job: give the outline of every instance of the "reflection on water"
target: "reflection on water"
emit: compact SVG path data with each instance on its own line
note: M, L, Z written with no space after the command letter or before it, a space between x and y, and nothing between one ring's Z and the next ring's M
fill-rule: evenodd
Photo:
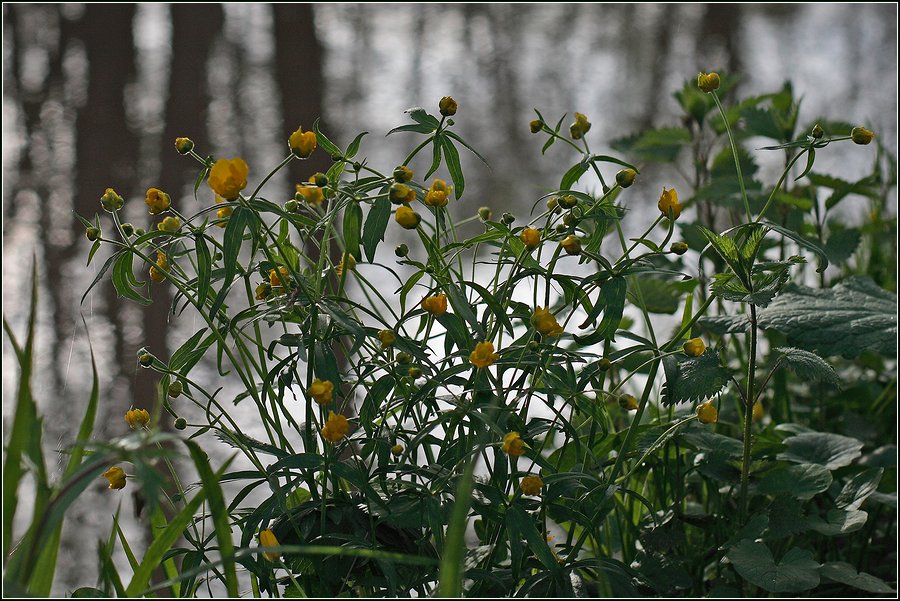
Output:
M540 142L527 131L534 106L550 118L577 110L591 116L593 152L611 152L608 141L648 126L669 124L678 117L671 93L701 68L743 73L740 94L774 91L789 77L803 102L804 122L821 115L870 125L892 149L897 139L896 5L315 5L64 5L4 5L3 186L3 313L20 332L26 311L23 299L33 256L37 260L42 298L36 391L49 420L48 450L69 443L89 389L88 344L81 318L85 317L103 376L103 407L96 436L121 435L124 410L153 398L154 377L133 362L136 350L145 344L163 356L194 330L195 318L170 319L166 288L153 289L155 304L146 312L120 301L108 285L97 287L80 306L79 300L99 265L84 266L87 244L71 210L92 216L104 187L113 186L129 199L125 217L137 225L149 224L141 198L150 185L166 188L187 212L201 207L191 194L192 166L172 152L171 139L189 134L203 152L247 158L254 176L281 158L286 137L299 123L308 129L315 115L323 116L323 129L344 145L362 129L372 132L362 150L380 168L389 169L410 149L410 133L384 138L383 133L404 121L403 109L416 105L436 108L437 99L451 93L460 103L456 129L491 161L492 171L464 155L468 189L456 210L468 216L484 205L524 217L535 199L558 184L559 174L578 159L557 146L541 157ZM107 533L116 498L98 485L81 500L78 514L66 529L57 594L86 583L79 575L93 571L95 560L83 545ZM658 184L679 185L676 172L650 165L643 173L648 184L628 197L635 214L652 205ZM286 198L292 183L329 164L321 152L315 160L271 181L266 190L270 199ZM869 165L822 153L820 165L853 180ZM4 400L15 390L15 372L4 341L3 382ZM129 520L129 537L140 538L140 522ZM9 404L4 403L4 424L8 424ZM625 227L642 227L638 218ZM213 201L201 193L200 204Z

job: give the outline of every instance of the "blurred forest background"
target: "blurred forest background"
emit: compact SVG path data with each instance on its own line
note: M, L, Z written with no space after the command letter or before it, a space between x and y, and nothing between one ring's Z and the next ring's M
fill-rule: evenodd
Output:
M438 98L451 94L459 101L458 131L491 161L493 171L467 161L467 192L455 209L470 215L483 205L523 216L575 158L556 146L542 159L539 142L527 130L535 106L550 119L578 110L590 116L592 150L611 153L608 141L678 118L672 92L702 69L741 74L737 95L774 92L789 78L802 104L801 123L822 116L867 125L897 154L897 5L893 4L489 5L5 4L3 8L3 314L20 333L26 315L30 272L35 261L41 288L36 389L52 451L70 444L88 397L90 370L86 321L102 377L98 437L123 435L123 415L130 405L148 406L156 393L153 372L137 368L136 351L144 346L166 357L192 326L169 316L170 293L164 286L153 287L154 303L146 310L119 300L108 281L80 301L99 264L84 267L89 245L72 210L89 217L100 210L98 198L109 185L127 198L125 216L140 228L149 224L143 199L147 187L166 189L187 214L198 208L191 192L197 167L174 151L175 136L191 136L201 154L244 157L251 166L251 182L285 156L287 136L301 124L307 130L320 115L322 130L343 146L359 131L370 130L362 150L380 170L390 170L409 149L409 138L382 135L405 120L403 109L420 104L436 112ZM106 537L119 499L131 514L131 495L109 494L102 480L80 500L65 529L56 595L85 584L84 575L96 573L96 540ZM287 200L295 183L328 166L331 160L321 150L308 162L295 162L269 184L267 198ZM8 341L3 341L3 415L6 428L17 374ZM837 173L851 180L866 172L871 163L842 161ZM675 175L650 165L643 175L677 187ZM131 541L140 538L140 521L129 520ZM636 209L655 206L655 198L636 199ZM200 200L211 204L211 193L203 187ZM825 170L830 159L824 151L819 160Z

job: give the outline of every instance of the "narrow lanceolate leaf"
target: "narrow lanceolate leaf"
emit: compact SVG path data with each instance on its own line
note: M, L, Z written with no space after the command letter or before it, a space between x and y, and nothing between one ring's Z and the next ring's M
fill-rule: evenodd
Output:
M134 255L130 252L125 252L120 254L113 267L112 280L114 286L119 296L129 299L144 305L149 305L151 300L137 292L132 286L137 282L133 272L132 262Z
M465 181L462 168L460 162L459 154L452 142L448 137L442 135L441 142L447 167L454 185L454 194L456 199L459 199L463 193L465 185Z
M868 278L852 277L829 289L814 289L801 286L790 286L759 314L759 324L762 328L775 330L786 335L788 344L826 356L840 355L851 359L868 350L890 357L896 356L897 320L897 299L895 294L885 291Z
M840 386L840 380L833 368L819 356L811 352L789 347L781 347L774 350L782 354L781 360L800 377L806 380L816 382L822 382L830 386L836 387Z
M362 241L363 248L367 259L370 263L374 261L378 244L383 241L385 233L391 214L391 204L387 197L381 197L376 199L368 214L363 228Z
M362 218L362 210L358 202L352 201L345 208L343 223L343 231L346 253L353 256L357 260L361 260L361 256L359 247L360 243Z
M224 302L231 285L237 272L238 264L238 256L243 240L244 232L249 224L251 211L242 207L236 207L229 218L223 237L223 275L221 287L214 301L209 315L215 317Z

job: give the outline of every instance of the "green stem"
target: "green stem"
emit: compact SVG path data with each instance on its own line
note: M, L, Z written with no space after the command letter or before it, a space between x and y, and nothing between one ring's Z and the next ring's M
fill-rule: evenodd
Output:
M744 415L743 442L743 449L741 479L739 498L739 520L743 525L747 512L747 492L749 477L751 442L752 412L755 396L753 392L756 362L757 334L757 323L756 308L755 304L750 304L750 319L751 323L750 336L750 347L748 365L746 400Z
M737 175L748 222L753 220L745 187L740 164L740 160L736 143L728 121L727 116L715 91L713 90L712 95L723 120L732 150Z

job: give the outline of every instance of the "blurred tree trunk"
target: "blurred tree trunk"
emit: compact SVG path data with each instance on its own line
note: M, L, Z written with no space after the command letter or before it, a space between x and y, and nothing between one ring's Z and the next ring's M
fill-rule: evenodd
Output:
M727 64L719 66L709 65L703 68L710 70L721 67L727 75L735 75L740 73L742 66L738 36L742 7L738 4L728 4L710 3L706 5L697 41L698 56L708 56L711 48L720 47L726 57Z
M319 128L332 139L335 135L328 130L322 118L324 87L322 69L322 49L316 36L313 9L310 4L273 4L276 78L280 91L282 117L284 126L281 132L285 141L299 125L305 130L311 130L315 119L320 119ZM324 151L318 150L306 161L292 161L289 167L289 175L292 183L304 181L317 171L325 172L331 165L331 159Z

